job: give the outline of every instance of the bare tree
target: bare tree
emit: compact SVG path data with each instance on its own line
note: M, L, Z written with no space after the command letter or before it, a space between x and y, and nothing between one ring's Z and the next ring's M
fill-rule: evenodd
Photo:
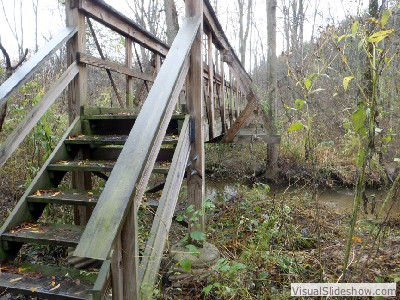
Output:
M22 64L26 57L28 53L28 49L25 49L25 53L22 56L19 61L16 65L12 66L11 60L9 55L5 48L3 46L0 39L0 50L2 53L4 57L6 66L5 65L5 70L6 78L9 78L16 69ZM0 109L0 131L1 133L2 129L5 119L7 112L7 102L5 102L5 103Z
M171 45L179 30L178 16L176 7L175 2L174 0L164 0L165 11L166 23L167 28L166 29L167 42L170 46Z
M272 132L269 134L275 135L276 133L275 123L277 103L277 72L276 39L276 14L277 0L267 0L266 4L267 6L267 24L268 46L268 50L267 61L268 65L267 70L267 76L268 88L267 86L269 104L268 115L271 125L272 123L271 130ZM267 177L274 180L277 178L278 168L277 161L278 157L277 146L276 144L269 144L267 152L268 158L268 172Z
M246 6L245 0L237 0L238 7L239 27L239 53L241 62L244 67L245 67L246 61L246 48L248 37L249 37L250 23L252 16L252 5L253 1L251 0L247 0L247 4ZM245 12L246 14L246 19L245 16Z

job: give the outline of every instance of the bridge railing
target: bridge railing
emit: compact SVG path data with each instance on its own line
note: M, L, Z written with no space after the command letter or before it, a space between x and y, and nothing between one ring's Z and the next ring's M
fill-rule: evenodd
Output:
M76 63L72 63L61 75L49 89L38 103L29 111L21 122L17 126L0 146L0 168L13 153L42 117L75 77L79 73L79 69ZM76 34L77 30L75 27L66 27L58 35L51 40L10 76L0 87L0 107L2 107L18 90L25 83L37 72L39 68L47 62L50 57Z

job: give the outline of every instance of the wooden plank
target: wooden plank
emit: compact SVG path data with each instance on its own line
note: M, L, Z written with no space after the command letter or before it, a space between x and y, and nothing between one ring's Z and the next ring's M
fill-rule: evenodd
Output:
M51 266L38 265L25 263L8 263L2 262L1 266L2 270L0 274L0 289L2 292L27 295L33 298L48 299L73 299L78 300L89 299L89 292L95 279L96 274L87 275L87 272L80 274L81 270ZM54 282L61 283L58 288L54 289Z
M169 47L159 39L144 29L133 21L116 10L111 6L100 0L79 0L79 9L86 14L100 23L126 37L130 37L131 39L147 49L157 53L164 57L166 56L169 50Z
M210 132L209 134L211 140L215 137L215 117L214 106L215 108L214 99L214 79L213 60L212 45L213 45L211 32L208 32L208 73L209 77L208 86L209 90L208 99L208 103L207 101L208 107Z
M13 75L6 80L0 87L0 108L14 92L22 85L29 80L30 76L35 73L38 68L45 63L50 56L54 53L69 39L74 35L77 31L76 27L67 27L62 30L58 35L51 40L42 48L36 53L32 57L13 73Z
M160 72L153 85L124 147L113 170L89 222L75 251L74 256L107 259L114 241L121 229L128 212L127 210L135 199L140 202L154 164L174 108L184 83L188 68L188 60L191 46L200 26L201 17L186 19L176 37L170 51L161 68ZM108 199L114 199L113 204Z
M100 269L99 273L92 289L90 293L92 296L93 300L102 300L107 290L111 283L111 261L109 260L105 260L107 261L104 261Z
M111 268L112 290L112 299L115 300L120 300L124 299L123 296L123 269L122 254L123 256L121 241L121 234L119 234L116 239L115 245L113 251L112 249L111 262Z
M130 109L134 108L133 107L133 99L133 77L129 75L126 75L126 107ZM131 69L133 61L132 46L132 39L128 38L125 38L125 67L129 69Z
M228 143L232 142L234 138L239 131L246 123L250 121L250 120L255 114L254 112L257 108L257 104L253 101L249 101L246 106L234 123L224 136L222 141L226 143Z
M139 72L127 67L120 64L101 59L82 53L77 53L77 61L81 63L87 64L98 67L106 69L113 71L132 77L152 82L154 82L155 78L155 76L146 74Z
M194 120L195 140L192 144L189 159L192 163L193 167L196 172L188 171L187 175L188 197L189 205L193 205L195 211L200 211L204 209L203 202L205 195L205 165L204 142L205 135L203 126L204 110L203 88L204 84L202 53L203 48L202 45L203 25L197 34L191 50L190 69L188 75L186 87L187 99L187 109L192 119ZM192 0L185 0L186 17L198 16L203 17L203 5L202 1ZM198 230L205 232L204 214L200 214L201 216L196 223L191 223L188 228L189 232Z
M0 230L0 236L11 228L28 221L36 221L39 217L42 211L33 211L28 208L28 203L26 198L30 195L34 194L34 192L40 189L45 189L54 188L54 184L48 175L47 166L55 161L64 160L69 158L69 154L63 141L69 136L78 134L81 130L81 124L80 119L78 116L61 139L52 153L40 170L16 205L13 210L4 223ZM13 254L5 251L0 241L0 260L4 259L8 256Z
M222 110L221 113L221 117L222 129L223 133L225 133L227 129L226 126L226 98L225 79L225 68L224 66L225 64L222 58L222 54L221 56L220 66L221 72L221 76L220 95L222 104L220 108Z
M93 147L112 145L124 145L128 137L127 135L79 135L75 137L71 137L65 141L66 144L79 145L89 145ZM166 135L163 140L163 145L173 145L177 144L178 140L177 136L173 135Z
M172 221L180 189L184 175L190 151L189 128L189 115L185 120L180 135L179 140L165 184L155 216L147 243L145 248L143 257L139 268L140 272L139 276L142 288L141 288L145 295L143 295L144 299L150 298L154 283L157 275L161 260L162 255L168 238L168 234Z
M61 76L52 86L49 90L43 97L41 101L32 108L21 122L17 127L7 138L0 147L0 166L2 166L12 154L29 133L40 119L47 111L50 107L63 91L71 81L78 73L79 70L76 64L72 64Z
M74 161L64 161L56 162L52 164L49 164L47 170L49 171L53 171L70 172L74 171L95 172L111 172L116 164L116 161L104 160L92 161L82 160L76 160ZM155 162L152 172L159 174L167 174L169 169L169 165L162 165L158 162L159 163Z
M96 194L91 191L81 190L68 190L51 189L47 190L39 190L35 192L36 193L27 197L27 201L30 203L48 203L66 205L80 205L95 206L99 198L99 194Z
M9 230L9 231L2 234L1 239L4 241L18 242L34 244L47 245L57 245L67 247L75 247L78 243L83 230L82 226L63 224L52 224L32 223L28 223Z

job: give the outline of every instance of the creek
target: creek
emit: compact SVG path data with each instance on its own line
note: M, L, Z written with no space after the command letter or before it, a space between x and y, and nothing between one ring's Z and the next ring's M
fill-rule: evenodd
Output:
M336 187L334 188L323 188L319 189L318 195L320 203L327 207L331 208L335 211L342 214L350 213L352 211L354 198L354 188ZM221 195L226 199L236 196L238 192L240 183L226 180L227 181L222 181L208 180L206 183L206 195L212 199L216 197L219 193ZM269 196L278 196L287 194L292 197L298 195L303 197L307 195L307 189L303 187L293 186L280 186L270 185ZM383 203L388 192L388 189L367 189L366 194L369 200L367 208L369 218L374 217L371 213L371 200L375 199L376 206L375 208L375 212L379 211ZM400 219L400 199L396 199L396 202L389 201L386 205L384 217L388 211L390 218ZM363 202L360 206L360 212L364 214Z

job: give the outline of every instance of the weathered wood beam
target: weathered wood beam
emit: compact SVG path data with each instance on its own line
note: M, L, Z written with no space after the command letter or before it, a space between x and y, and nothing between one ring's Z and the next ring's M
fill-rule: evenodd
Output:
M168 54L169 47L155 36L150 33L130 19L116 10L111 6L100 0L79 0L79 9L86 14L100 23L126 37L130 37L134 41L138 43L147 49L157 53L164 57Z
M92 289L91 290L92 299L96 300L99 299L103 299L104 295L106 294L107 290L111 283L111 264L110 260L107 260L103 262L98 274L97 278Z
M251 118L255 116L255 111L257 111L257 104L253 101L249 101L244 109L240 114L231 127L224 136L222 140L222 142L229 143L231 143L236 135L239 131L245 124L251 120Z
M104 55L100 44L97 38L96 32L94 30L92 24L89 17L87 17L86 20L93 38L97 49L101 59L105 60L105 56ZM111 73L109 69L106 69L106 72L108 76L113 89L118 101L120 105L120 107L124 107L124 104L120 95L119 94L117 87Z
M171 225L180 189L186 168L190 150L189 129L189 116L187 116L180 132L178 144L176 148L165 184L154 219L153 223L140 266L140 275L141 289L144 294L144 299L150 299L151 294L156 277L157 276L161 260L168 237L169 230Z
M164 62L151 90L133 127L102 193L77 247L74 256L95 258L104 260L108 258L116 237L121 230L130 208L133 202L140 202L153 167L180 92L183 86L189 66L189 55L192 44L200 27L201 17L187 18L184 22L176 37L169 53ZM139 255L136 253L130 253L126 255ZM112 203L108 199L113 199Z
M214 96L214 78L213 61L212 44L213 46L212 40L212 36L211 31L208 35L208 78L209 76L208 87L209 91L207 104L208 104L209 124L209 133L210 139L213 139L215 135L215 131L214 127L215 127Z
M126 75L126 107L132 109L133 107L133 81L133 77L129 75ZM131 69L133 61L133 56L132 49L133 51L132 43L132 39L127 37L126 39L125 37L125 67L129 69Z
M142 73L117 63L112 62L100 59L83 53L77 53L77 62L87 64L101 68L103 68L116 72L129 76L139 79L145 80L147 81L154 82L155 78L155 76Z
M225 100L226 96L225 81L225 73L224 62L221 54L221 59L220 63L221 67L220 66L221 72L221 79L222 79L220 87L220 95L222 104L221 106L222 112L221 110L221 115L222 129L223 133L225 133L227 129L226 126L226 105Z
M15 73L4 82L0 87L0 107L4 104L11 95L22 85L29 80L30 76L35 73L38 68L54 53L68 40L74 35L77 31L76 27L66 27L55 37L51 40L18 69L17 69Z
M29 111L25 117L1 145L0 148L0 166L2 166L12 154L29 133L40 119L73 79L78 74L79 70L78 66L75 63L70 66L52 86L47 93L43 96L42 100L38 103Z
M205 195L205 165L204 142L204 129L203 125L204 109L203 89L204 85L202 53L203 47L202 48L203 21L197 33L191 50L190 65L186 86L187 100L187 109L194 123L195 139L191 146L189 159L193 165L193 170L187 172L188 197L189 205L193 205L195 211L199 211L204 210L203 202ZM186 17L198 17L203 20L203 3L198 0L185 0ZM202 214L197 222L189 224L189 233L193 231L200 231L205 232L204 214ZM212 79L209 83L212 84Z

